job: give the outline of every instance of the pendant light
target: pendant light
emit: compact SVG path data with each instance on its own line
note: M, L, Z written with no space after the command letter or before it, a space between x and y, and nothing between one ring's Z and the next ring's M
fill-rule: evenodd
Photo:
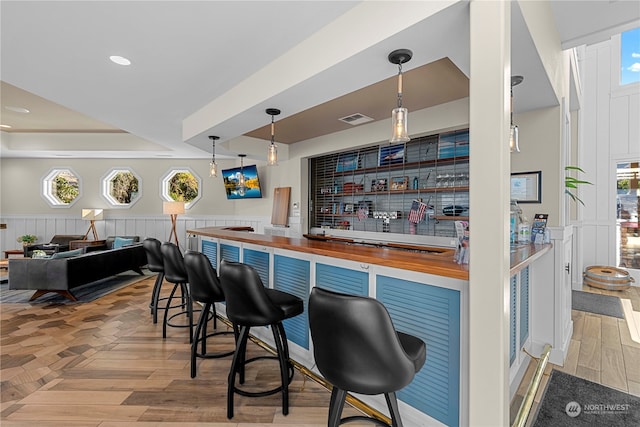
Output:
M237 154L240 158L241 162L240 174L238 178L237 191L238 195L242 197L244 197L246 193L246 184L245 177L243 171L243 160L245 156L246 158L246 154Z
M282 112L279 109L273 108L266 109L266 113L271 116L271 140L270 144L268 148L267 161L267 165L274 166L278 164L277 146L275 143L275 131L274 116L278 115Z
M212 159L210 163L209 177L217 177L217 165L215 159L215 141L219 139L219 137L217 136L209 136L209 137L212 141Z
M513 124L513 87L519 85L524 80L524 76L511 76L511 96L510 119L510 138L509 142L510 148L510 152L520 152L519 143L519 133L518 126Z
M412 57L412 51L408 49L399 49L392 52L388 55L388 60L392 63L398 65L398 80L397 103L397 107L392 110L392 135L389 142L394 143L408 142L410 139L408 135L408 127L407 123L408 115L408 110L402 107L402 64L408 62Z

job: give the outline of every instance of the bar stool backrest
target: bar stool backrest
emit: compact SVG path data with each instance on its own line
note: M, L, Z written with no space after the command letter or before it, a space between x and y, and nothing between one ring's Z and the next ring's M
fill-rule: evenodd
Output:
M209 259L203 253L194 251L187 251L184 256L184 264L188 277L192 300L205 303L224 301L224 296L223 291L219 281L217 273L211 264Z
M182 254L178 246L170 242L165 242L161 244L161 250L163 261L165 275L165 279L169 282L174 283L188 283L188 277L184 266L184 262Z
M330 383L341 389L369 395L385 393L400 390L412 381L416 372L416 368L403 349L388 312L382 303L372 298L333 292L314 286L310 296L308 309L315 361L320 372Z
M164 272L164 265L162 257L161 248L161 243L158 239L152 238L146 238L143 242L143 247L145 251L147 258L147 267L150 271L155 272Z
M222 260L220 267L220 280L226 300L226 312L230 321L240 326L256 326L269 325L280 321L285 317L282 309L274 304L267 295L263 284L256 270L250 266L246 264Z

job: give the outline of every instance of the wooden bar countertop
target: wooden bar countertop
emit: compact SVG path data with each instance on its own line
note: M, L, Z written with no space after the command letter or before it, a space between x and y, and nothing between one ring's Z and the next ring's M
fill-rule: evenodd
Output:
M187 230L187 233L203 236L259 245L342 259L369 264L373 264L465 280L469 279L468 265L458 264L453 261L454 250L449 248L433 247L420 247L434 252L425 253L408 250L397 250L397 243L387 247L362 244L343 238L334 238L330 236L311 235L302 239L265 235L248 232L249 228L237 227L228 228L222 227L207 227ZM550 249L551 245L531 245L518 246L511 253L511 272L514 274ZM416 246L407 245L408 249L416 248Z

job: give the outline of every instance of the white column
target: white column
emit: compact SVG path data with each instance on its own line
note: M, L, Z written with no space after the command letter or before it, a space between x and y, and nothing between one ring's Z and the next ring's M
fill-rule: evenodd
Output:
M469 366L469 426L505 426L509 424L509 247L508 240L509 224L510 172L508 140L509 127L510 61L510 1L471 0L470 7L470 208L471 221L470 234L471 250L470 254L469 313L470 329Z

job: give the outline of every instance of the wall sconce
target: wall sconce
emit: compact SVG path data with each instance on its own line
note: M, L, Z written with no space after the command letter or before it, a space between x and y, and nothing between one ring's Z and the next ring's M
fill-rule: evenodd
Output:
M170 215L171 221L171 230L168 241L172 241L171 240L173 236L176 246L179 246L176 229L176 222L178 214L184 214L185 210L185 203L181 201L163 201L163 214L167 214Z
M519 143L519 133L518 126L513 124L513 87L519 85L524 80L524 76L511 76L511 96L510 119L510 138L509 142L510 148L510 152L520 152Z
M217 177L217 165L215 159L215 141L219 139L221 139L217 136L209 136L209 137L212 141L212 159L210 163L209 177Z
M408 136L408 110L402 107L402 64L408 62L412 57L412 51L408 49L400 49L392 51L388 56L388 60L392 63L398 65L398 81L397 104L397 108L392 110L392 135L389 142L394 143L407 142L411 139Z
M240 158L241 162L240 175L238 178L237 192L239 196L244 197L246 193L246 185L245 178L243 170L243 160L245 156L246 158L246 154L237 154Z
M103 209L82 209L82 220L90 220L90 225L84 237L86 239L91 231L93 232L93 236L94 240L99 240L97 231L95 227L95 220L103 220Z
M271 116L271 140L270 144L268 148L267 161L267 165L272 166L276 166L278 161L277 150L277 146L275 143L275 133L274 116L278 115L282 112L279 109L273 108L266 109L266 113Z

